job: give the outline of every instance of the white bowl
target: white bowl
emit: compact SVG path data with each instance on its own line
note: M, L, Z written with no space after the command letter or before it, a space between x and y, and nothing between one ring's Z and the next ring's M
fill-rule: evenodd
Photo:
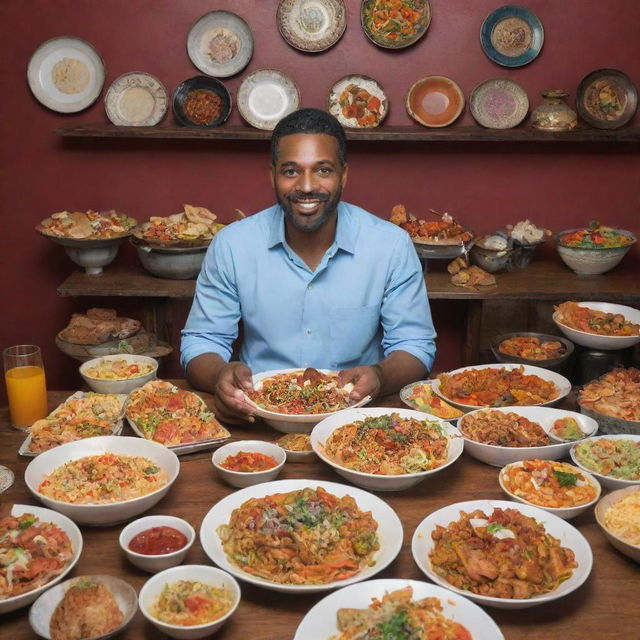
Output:
M460 418L458 427L465 440L464 448L472 457L491 465L500 467L521 460L533 458L552 460L557 460L566 456L571 448L573 442L559 442L548 445L533 447L512 447L492 445L478 442L469 438L464 435L464 426L466 418L486 409L478 409ZM515 413L539 424L548 435L557 419L569 417L575 419L586 438L594 435L598 429L598 425L596 421L580 413L547 407L500 407L489 410L505 413Z
M579 330L570 327L560 322L557 310L552 317L554 322L566 337L577 344L591 349L610 350L616 350L630 347L640 342L640 334L633 336L612 336L600 335ZM608 313L624 315L626 320L635 324L640 324L640 311L628 306L605 302L578 302L578 306Z
M593 564L592 552L588 542L580 532L566 521L539 508L529 505L500 500L474 500L449 505L429 514L416 528L412 541L412 554L421 571L434 582L485 606L507 609L518 609L527 608L559 599L569 594L582 585L589 575ZM560 541L561 546L569 548L574 552L577 565L570 578L561 583L556 589L548 593L536 595L527 599L509 599L482 595L456 588L437 574L432 568L429 558L429 554L435 545L431 535L437 524L446 527L460 518L460 510L469 513L479 509L489 516L495 508L515 509L527 516L532 517L544 525L546 532Z
M0 615L9 612L30 604L42 593L61 581L71 570L77 562L81 554L83 546L83 541L81 533L77 526L63 514L42 507L19 504L14 504L11 510L11 515L18 516L28 513L32 514L44 522L50 522L56 525L66 533L70 541L73 554L68 566L57 576L45 584L28 592L0 600Z
M401 522L394 510L377 496L357 488L337 483L305 479L293 479L291 480L279 480L238 490L217 502L205 516L202 522L199 535L202 548L207 555L215 564L246 582L272 590L292 594L301 594L321 592L365 580L386 568L395 558L401 549L403 537L403 531ZM246 572L230 560L224 550L217 532L218 527L229 523L232 512L251 498L260 498L270 495L309 488L321 487L330 493L339 497L352 496L361 511L370 511L378 524L377 534L380 542L380 548L373 557L373 564L365 568L352 577L323 584L308 584L296 585L273 582Z
M535 375L548 382L553 382L558 390L558 396L552 400L532 406L552 406L558 404L562 399L568 395L571 390L571 382L565 377L553 371L540 367L528 365L521 365L509 363L498 363L494 364L479 365L463 367L447 373L453 375L469 370L496 369L503 369L512 370L523 366L524 375ZM466 412L478 409L477 405L466 404L454 401L441 392L441 380L435 379L432 386L434 392L444 400L456 407Z
M614 490L640 484L640 478L635 480L628 480L620 479L607 475L602 474L584 465L578 458L575 450L577 445L586 441L579 441L571 446L569 451L571 458L575 464L583 470L593 475L606 488L610 490ZM601 439L614 440L631 440L640 444L640 435L630 434L610 434L588 438L587 442Z
M370 408L344 409L321 421L313 430L310 438L312 446L317 455L326 463L335 469L337 473L353 483L366 489L376 491L397 491L406 489L419 483L429 476L440 471L455 462L463 451L464 442L459 431L448 422L439 419L432 415L408 409ZM416 473L408 473L400 475L386 475L362 472L344 467L327 455L325 451L325 444L333 432L340 427L368 417L377 417L391 414L396 413L402 418L411 418L422 421L436 422L441 426L449 441L448 448L448 454L446 462L437 468Z
M122 522L140 514L153 506L168 492L179 473L180 463L175 453L158 443L133 437L113 436L99 436L64 444L41 454L30 462L25 471L25 482L33 495L45 505L68 516L77 523L91 525L109 525ZM153 492L143 496L127 500L105 504L73 504L46 497L39 492L38 488L45 477L63 464L88 456L108 453L140 456L150 459L165 470L168 476L168 483Z
M606 537L613 546L636 562L640 563L640 545L634 545L624 540L609 530L605 524L605 514L611 507L622 499L631 494L640 491L640 485L636 485L616 490L608 494L601 499L596 506L595 511L596 520L603 531Z
M86 361L79 368L80 374L84 380L92 390L98 393L109 394L128 394L134 389L144 385L147 382L157 377L158 361L153 358L147 356L128 354L118 354L105 356ZM106 361L113 361L124 360L130 364L136 364L153 365L153 370L144 375L122 380L111 380L92 377L87 374L87 370Z
M265 410L255 406L253 413L261 418L269 425L278 431L285 433L296 432L310 433L314 426L324 418L334 414L336 412L328 412L316 414L286 414ZM272 370L253 375L252 380L255 389L259 390L262 385L262 380L278 374L289 373L303 370L299 368ZM361 406L372 400L367 396L351 406L351 408ZM332 373L332 370L322 369L318 370L323 373Z
M191 640L209 636L216 632L234 613L240 601L241 595L240 588L236 580L225 571L206 565L184 565L170 568L156 574L148 579L142 587L139 593L139 604L141 612L159 631L173 638L184 640ZM197 581L220 588L225 587L233 593L233 603L230 610L219 619L212 622L199 625L187 626L174 625L160 621L151 614L151 608L160 595L164 586L181 580L188 581Z
M129 624L137 611L138 605L136 592L133 587L123 580L111 575L85 575L72 578L43 593L34 604L29 613L29 622L34 632L45 639L50 640L50 624L51 618L56 608L63 598L67 590L73 586L78 581L87 579L97 583L101 583L108 587L123 615L123 621L121 625L108 634L101 635L99 639L106 639L122 632Z
M153 515L143 517L135 520L123 528L119 537L119 543L121 548L129 561L138 568L153 573L181 564L196 538L195 530L187 521L180 518L168 515ZM152 527L166 526L174 528L186 536L187 542L185 546L178 550L170 553L151 555L144 554L133 551L129 547L131 540L138 534Z
M285 450L273 443L257 440L243 440L225 444L213 453L212 462L217 473L223 480L232 486L242 488L265 482L269 482L275 480L281 471L286 460ZM275 467L266 470L253 472L240 472L227 469L220 465L226 458L237 454L241 451L259 453L272 457L278 463Z
M487 613L467 598L442 587L416 580L402 579L375 579L340 589L326 596L309 610L299 625L293 640L325 640L332 637L338 637L340 631L337 625L337 611L342 608L351 608L366 609L372 602L373 597L381 600L384 595L410 586L413 590L412 599L437 598L442 606L442 613L445 617L462 625L472 634L474 640L505 640L499 628Z
M595 490L595 497L589 502L572 507L548 507L537 504L515 494L506 487L504 480L504 476L507 471L514 466L518 466L522 467L525 463L524 461L518 461L503 467L498 476L500 486L504 492L512 500L525 504L535 506L563 519L567 520L576 517L584 512L594 505L599 500L601 493L601 487L598 481L589 473L570 465L574 473L581 472L585 479Z
M562 244L562 237L579 229L570 229L559 232L556 236L557 242L557 251L564 263L578 275L595 275L604 273L614 268L622 259L636 241L636 237L630 232L620 229L616 229L617 232L627 236L633 241L629 244L621 247L601 248L590 248L570 247Z

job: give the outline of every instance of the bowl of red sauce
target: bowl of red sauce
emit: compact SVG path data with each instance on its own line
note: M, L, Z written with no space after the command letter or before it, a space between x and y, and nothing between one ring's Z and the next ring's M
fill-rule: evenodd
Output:
M282 469L286 460L286 452L278 445L268 442L256 440L244 440L226 444L215 451L212 457L213 465L220 478L232 486L242 488L263 482L275 480Z
M153 573L181 564L196 538L195 530L187 521L177 517L166 515L151 515L134 520L122 529L119 539L119 544L130 562L142 570Z

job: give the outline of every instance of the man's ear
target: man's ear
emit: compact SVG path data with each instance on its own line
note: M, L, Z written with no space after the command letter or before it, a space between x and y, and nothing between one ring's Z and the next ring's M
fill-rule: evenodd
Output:
M275 190L275 167L272 165L270 168L269 175L271 185Z
M348 164L345 163L343 166L342 176L341 181L341 185L342 189L344 189L347 183L348 173Z

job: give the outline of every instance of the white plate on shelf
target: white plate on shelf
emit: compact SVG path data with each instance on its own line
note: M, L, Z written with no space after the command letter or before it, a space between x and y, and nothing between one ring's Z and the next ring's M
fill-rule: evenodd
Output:
M140 72L130 72L122 75L113 81L106 93L105 100L105 108L108 119L117 126L152 126L158 124L164 117L168 108L168 95L166 89L158 79L148 73Z
M105 65L100 55L90 43L75 37L59 37L44 42L35 52L28 63L27 76L29 86L36 99L45 106L60 113L71 113L80 111L91 105L99 96L105 80Z

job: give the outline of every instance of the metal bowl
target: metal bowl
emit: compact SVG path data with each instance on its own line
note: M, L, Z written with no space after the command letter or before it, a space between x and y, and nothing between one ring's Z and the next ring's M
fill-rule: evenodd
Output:
M503 334L497 337L492 341L490 346L495 357L498 362L523 364L537 366L548 369L555 369L567 361L574 351L574 346L572 342L566 338L554 335L534 332L512 332L514 333ZM547 341L556 341L562 343L565 348L564 353L559 357L542 360L536 360L509 355L501 352L499 349L500 344L506 340L515 337L536 337L540 342Z
M141 242L134 237L129 240L137 249L138 257L143 267L152 274L158 277L170 279L193 279L198 276L207 248L202 246L192 248L174 247L157 247Z

